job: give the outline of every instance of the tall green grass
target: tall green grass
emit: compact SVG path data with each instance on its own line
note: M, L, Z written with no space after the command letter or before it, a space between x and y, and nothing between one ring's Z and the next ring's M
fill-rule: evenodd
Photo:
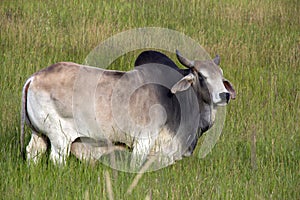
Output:
M162 1L45 1L32 0L28 1L2 1L0 5L0 59L1 63L0 84L0 187L1 199L109 199L109 194L105 174L109 172L111 180L114 199L143 199L147 196L158 199L300 199L300 132L299 127L300 103L300 4L297 0L275 1L220 0L186 1L175 2L170 0ZM19 156L19 133L21 89L26 79L34 72L58 61L70 61L82 63L87 54L102 41L115 34L128 29L147 26L170 28L184 33L199 42L212 56L217 53L221 55L221 64L226 77L234 84L238 94L237 99L228 106L226 121L222 136L213 150L205 159L198 158L198 148L193 156L161 170L144 174L139 183L130 195L125 193L134 179L135 174L116 172L101 164L93 166L82 163L71 156L66 167L55 167L46 157L36 166L27 166ZM129 69L133 62L135 54L130 54L128 58L124 57L121 64ZM26 142L30 136L28 128Z

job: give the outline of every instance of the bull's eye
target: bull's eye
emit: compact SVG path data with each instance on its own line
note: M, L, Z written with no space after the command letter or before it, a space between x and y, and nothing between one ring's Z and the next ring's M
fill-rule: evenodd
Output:
M207 78L200 73L198 72L199 81L203 81L207 79Z
M206 84L205 83L206 77L204 76L200 73L198 73L198 77L201 88L202 87Z
M200 74L199 79L199 81L203 81L204 80L202 76Z

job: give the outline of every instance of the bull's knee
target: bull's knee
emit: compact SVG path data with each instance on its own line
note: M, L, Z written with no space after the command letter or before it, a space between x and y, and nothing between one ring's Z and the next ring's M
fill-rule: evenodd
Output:
M42 135L38 135L37 133L32 133L32 136L30 141L27 147L26 146L27 158L28 161L32 161L35 163L37 163L43 153L45 153L47 149L47 141L46 137Z

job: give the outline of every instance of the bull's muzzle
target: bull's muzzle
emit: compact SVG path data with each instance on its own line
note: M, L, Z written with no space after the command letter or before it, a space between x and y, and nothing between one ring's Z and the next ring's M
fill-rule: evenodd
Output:
M219 96L222 102L226 102L227 105L230 99L230 93L228 92L223 92L219 94Z

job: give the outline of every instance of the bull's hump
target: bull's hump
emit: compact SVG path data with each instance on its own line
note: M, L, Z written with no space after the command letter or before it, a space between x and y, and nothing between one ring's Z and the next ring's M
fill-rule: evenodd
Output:
M137 58L135 62L135 67L147 64L151 64L155 63L165 65L175 69L178 69L178 67L169 57L164 54L157 51L149 50L150 51L145 51L140 54Z

